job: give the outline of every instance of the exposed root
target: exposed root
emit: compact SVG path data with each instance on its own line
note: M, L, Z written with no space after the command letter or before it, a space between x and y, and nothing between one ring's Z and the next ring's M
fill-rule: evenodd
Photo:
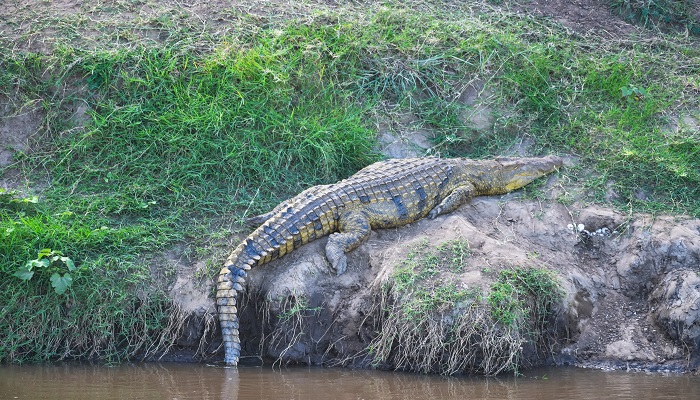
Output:
M276 300L267 297L256 303L256 314L261 316L261 326L262 330L258 346L260 355L270 355L274 357L273 367L277 365L287 364L291 358L286 356L292 351L304 351L306 344L316 342L310 336L309 319L315 316L320 309L309 307L308 302L304 297L290 292L286 297ZM299 345L300 349L294 349ZM299 359L297 355L294 359Z
M203 330L202 335L199 340L195 356L204 357L208 355L211 343L212 334L217 330L218 319L215 313L205 312L203 316L204 320L203 322L204 326Z
M143 352L142 357L144 359L155 355L159 355L159 359L166 355L180 336L181 336L187 322L190 313L183 310L179 304L173 302L171 313L170 311L167 324L161 332L158 340L152 342L148 348Z

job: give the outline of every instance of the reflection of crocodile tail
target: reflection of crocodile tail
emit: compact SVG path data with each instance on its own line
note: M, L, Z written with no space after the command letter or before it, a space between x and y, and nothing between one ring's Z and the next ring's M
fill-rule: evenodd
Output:
M237 368L222 368L223 372L221 379L222 379L220 399L233 400L237 400L239 391L240 380L239 373Z

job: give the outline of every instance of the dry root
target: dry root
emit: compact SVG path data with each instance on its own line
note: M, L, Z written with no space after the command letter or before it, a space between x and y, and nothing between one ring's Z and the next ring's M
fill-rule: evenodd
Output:
M261 316L261 330L259 346L259 355L271 355L275 360L272 366L286 364L293 360L297 361L301 358L299 354L290 357L290 352L298 346L302 348L311 343L317 343L318 339L311 338L309 325L321 308L311 308L304 297L290 292L286 297L277 300L266 297L256 305L256 314Z
M375 316L375 329L377 334L369 346L369 352L375 366L426 373L437 373L448 375L459 373L477 373L493 375L506 371L516 371L521 366L524 345L540 337L534 330L535 327L523 320L508 327L494 320L488 306L476 300L451 310L437 311L417 319L406 313L405 308L401 306L402 299L392 294L391 289L383 289L378 310L380 314Z

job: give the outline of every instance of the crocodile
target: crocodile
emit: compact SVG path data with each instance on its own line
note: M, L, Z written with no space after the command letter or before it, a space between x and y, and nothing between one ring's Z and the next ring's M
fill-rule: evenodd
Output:
M270 212L248 219L259 226L236 247L226 261L218 276L216 299L225 352L225 364L233 366L238 364L240 354L239 321L236 308L237 296L243 289L247 272L251 267L261 265L278 258L311 241L329 235L325 251L331 270L339 275L347 269L347 253L366 241L372 229L398 227L426 217L431 219L454 210L474 196L503 194L521 187L559 168L563 160L555 155L539 158L498 158L491 160L473 160L462 158L437 158L433 157L398 159L377 162L368 166L346 179L334 184L315 186L280 204Z

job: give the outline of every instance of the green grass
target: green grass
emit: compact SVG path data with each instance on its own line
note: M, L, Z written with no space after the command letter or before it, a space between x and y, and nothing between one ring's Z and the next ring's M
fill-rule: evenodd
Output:
M246 210L260 211L309 185L338 180L376 159L373 147L374 135L363 119L368 106L359 102L337 82L340 70L317 36L329 34L323 30L306 31L302 28L292 28L282 38L270 34L250 49L222 43L210 53L202 54L175 47L154 48L144 47L116 52L97 52L66 48L47 60L23 56L5 61L4 92L19 89L26 98L38 96L66 84L66 80L79 78L83 86L83 100L89 105L91 121L86 127L48 137L38 145L39 152L19 158L24 173L33 179L51 181L33 215L17 209L1 209L1 229L8 235L0 266L3 286L23 285L12 274L45 247L63 252L86 271L103 268L102 259L129 259L143 270L149 270L143 258L179 242L206 243L214 240L212 232L203 232L209 220L230 218ZM99 297L80 291L83 285L98 288L103 286L128 295L134 288L101 281L87 273L76 278L69 294L84 302L83 296ZM1 303L14 305L7 310L7 321L11 326L23 311L21 298L11 297ZM111 262L119 277L133 273L130 263ZM36 76L40 68L63 69L44 82ZM49 122L65 117L58 102L46 117ZM63 356L37 347L39 357L50 358ZM171 266L164 265L154 275L164 281L165 270ZM166 286L167 282L152 282L155 278L141 284ZM15 353L4 357L22 361ZM112 317L118 321L125 317L118 313ZM39 279L35 290L42 294ZM47 304L61 303L60 297ZM311 42L320 46L310 50Z
M171 302L149 267L138 259L138 250L147 250L158 246L158 234L149 235L132 226L113 228L90 226L73 213L54 214L41 203L25 202L6 193L0 199L0 280L2 287L0 314L0 330L2 337L0 360L16 362L43 361L58 358L97 358L114 361L137 355L152 355L167 348L171 344L166 327L171 311ZM59 294L52 288L51 275L56 269L37 269L31 280L23 281L12 275L28 261L37 258L38 249L55 248L76 261L77 268L71 272L72 284L65 294Z
M553 310L561 299L562 291L553 273L545 269L533 268L504 269L499 272L497 281L492 284L486 300L489 305L492 317L500 323L509 326L522 325L525 319L532 319L538 328L543 329Z
M683 38L661 37L653 43L609 40L571 34L551 24L485 7L475 14L467 9L384 4L364 8L320 9L299 20L254 18L232 12L233 28L219 36L198 27L183 14L173 18L157 17L144 23L163 34L161 43L139 37L141 26L113 27L107 19L99 24L107 32L97 39L82 35L85 20L68 17L53 24L63 35L48 54L16 51L6 40L0 44L0 98L9 100L12 115L38 109L43 117L30 151L18 154L14 164L1 170L2 175L18 172L28 180L21 196L38 195L38 204L0 203L0 286L11 288L0 294L2 334L12 331L34 297L46 298L46 306L58 309L69 304L93 305L106 289L125 296L137 288L154 287L150 302L129 300L131 314L103 307L117 326L137 314L153 318L143 326L163 327L162 310L169 306L162 293L173 266L159 265L163 252L177 243L200 255L234 233L244 215L265 211L279 201L311 185L342 179L378 158L374 148L378 125L397 119L395 130L423 129L436 134L431 154L477 157L516 152L512 149L526 137L530 154L556 153L577 155L579 167L565 169L567 190L587 192L586 201L603 201L609 187L616 192L615 205L630 210L700 215L700 137L692 125L676 124L683 117L699 118L700 48ZM66 296L53 296L45 278L22 282L11 274L47 247L75 260L79 272ZM475 81L489 94L479 100L493 121L489 128L478 130L464 116L476 106L459 101L463 89ZM38 348L0 354L0 359L55 358L64 353ZM125 346L122 333L105 339L112 355ZM55 327L78 326L77 320L53 315ZM88 109L83 121L72 116L77 105ZM138 281L120 282L122 276L138 275ZM437 271L423 268L424 278Z
M400 309L399 313L407 322L414 323L432 318L435 313L448 312L461 304L479 299L480 295L474 288L461 288L454 280L455 276L463 271L466 260L470 253L468 242L462 239L449 240L433 248L426 239L418 244L394 270L390 280L385 283L384 291L392 292L397 299L397 305Z
M561 290L554 274L546 269L534 268L518 268L500 270L497 279L490 287L486 295L480 294L478 288L467 289L458 287L451 279L463 272L466 260L470 253L468 241L456 239L444 242L432 248L427 241L420 242L394 270L390 280L385 283L384 290L392 291L397 298L403 315L410 321L418 321L428 318L435 313L457 308L463 302L486 301L494 321L507 326L522 325L525 317L532 316L537 323L544 324L561 296Z

